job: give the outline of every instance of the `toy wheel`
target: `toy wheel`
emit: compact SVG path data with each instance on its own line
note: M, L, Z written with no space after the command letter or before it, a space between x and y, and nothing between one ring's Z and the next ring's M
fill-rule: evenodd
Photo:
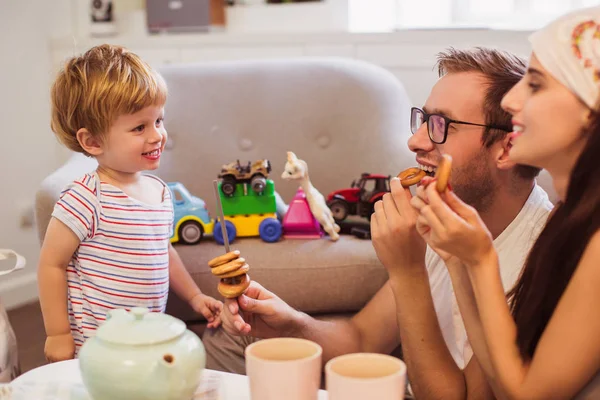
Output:
M213 236L215 240L218 244L222 245L224 244L224 240L221 226L221 222L216 222L214 226ZM236 237L237 232L234 224L230 221L226 220L225 225L228 237L230 243L234 241Z
M266 242L271 242L269 243L275 242L281 237L282 231L282 225L277 219L273 218L267 218L262 221L259 226L259 234L262 240Z
M345 201L341 200L333 200L329 205L333 217L336 222L342 221L346 219L349 213L348 205Z
M362 239L371 239L371 237L370 230L360 227L352 227L350 233L355 236Z
M224 177L222 181L221 188L222 192L227 196L231 196L234 194L236 187L236 182L235 178L231 177Z
M264 176L260 175L255 175L251 180L251 186L253 190L257 193L262 193L264 190L266 186L266 179Z
M180 226L179 231L179 235L180 241L184 243L189 245L193 245L199 243L202 239L204 234L204 230L201 224L195 221L186 221Z

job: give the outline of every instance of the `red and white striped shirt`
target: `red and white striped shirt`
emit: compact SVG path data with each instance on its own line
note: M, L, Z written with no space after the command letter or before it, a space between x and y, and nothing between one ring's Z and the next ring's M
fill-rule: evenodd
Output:
M165 312L169 286L169 263L168 248L173 227L173 207L169 188L160 179L150 175L164 186L163 203L156 205L146 204L130 197L117 187L101 181L96 173L91 173L71 183L61 194L52 215L71 228L81 241L67 268L69 321L76 346L76 354L85 340L93 336L98 326L105 320L107 311L116 308L146 307L155 312Z

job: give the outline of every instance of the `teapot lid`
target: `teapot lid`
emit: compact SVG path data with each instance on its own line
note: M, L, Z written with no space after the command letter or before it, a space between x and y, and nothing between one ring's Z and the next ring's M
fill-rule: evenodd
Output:
M129 312L124 309L116 309L110 310L107 314L107 319L97 330L96 336L103 341L125 345L147 345L159 343L171 340L183 334L187 328L184 322L167 314L162 313L150 312L147 308L139 307L135 307Z

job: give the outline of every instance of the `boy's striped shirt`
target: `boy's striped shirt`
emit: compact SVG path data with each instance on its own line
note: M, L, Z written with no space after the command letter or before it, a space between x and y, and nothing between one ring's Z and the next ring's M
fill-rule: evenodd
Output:
M68 226L82 240L67 268L68 308L71 330L75 340L77 352L85 340L94 335L96 328L105 320L107 311L114 308L146 307L155 312L164 312L166 305L169 286L168 251L173 221L173 207L169 189L161 180L150 175L164 186L162 204L148 205L130 197L119 189L100 180L97 174L90 173L72 183L62 192L52 215Z

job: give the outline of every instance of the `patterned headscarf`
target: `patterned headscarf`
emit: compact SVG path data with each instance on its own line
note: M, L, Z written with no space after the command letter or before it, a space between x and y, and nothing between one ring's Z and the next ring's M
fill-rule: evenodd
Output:
M567 14L529 36L533 51L544 68L561 83L567 87L574 93L591 109L596 109L600 92L600 5L575 11Z

